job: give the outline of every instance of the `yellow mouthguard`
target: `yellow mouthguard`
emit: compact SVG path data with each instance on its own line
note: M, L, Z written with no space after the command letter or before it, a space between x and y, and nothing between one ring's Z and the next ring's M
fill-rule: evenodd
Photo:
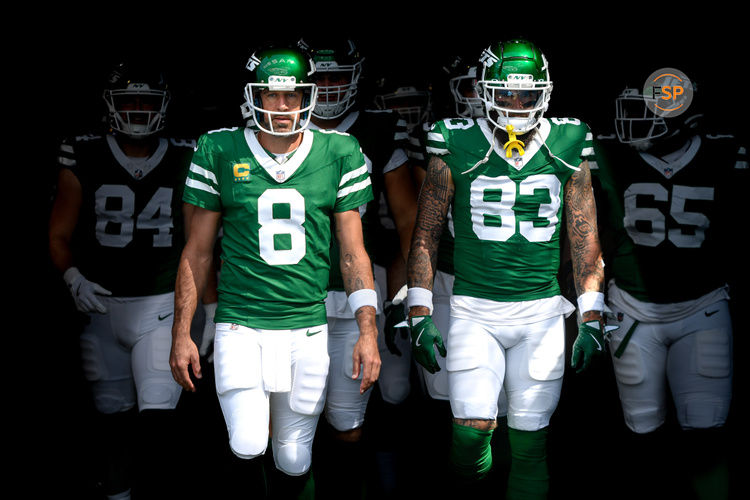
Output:
M522 157L524 153L524 142L517 140L516 135L513 131L514 129L513 125L509 124L506 126L506 130L509 136L509 140L502 146L506 152L506 157L509 158L512 156L512 150L516 149Z

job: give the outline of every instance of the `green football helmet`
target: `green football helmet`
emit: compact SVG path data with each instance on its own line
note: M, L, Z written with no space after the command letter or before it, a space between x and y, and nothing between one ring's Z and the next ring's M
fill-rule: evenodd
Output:
M255 52L250 58L245 68L253 74L250 82L245 85L245 102L242 106L242 113L244 118L253 120L255 126L266 133L282 136L295 134L307 128L317 99L317 87L311 78L315 70L315 66L311 58L298 48L288 47L269 47ZM292 111L268 111L263 108L261 97L262 91L281 92L301 91L303 95L300 108ZM290 131L274 130L273 116L291 116L294 120Z
M548 107L552 89L547 61L540 49L533 43L525 40L513 40L492 45L483 51L480 57L481 76L477 84L480 96L484 104L486 117L494 125L505 130L507 125L512 125L515 133L521 134L529 131L536 127Z
M348 112L356 103L358 91L358 84L362 71L362 64L364 60L353 41L345 38L332 40L312 38L307 38L298 40L298 46L310 52L315 65L316 71L315 75L318 91L318 99L312 115L322 119L336 119Z

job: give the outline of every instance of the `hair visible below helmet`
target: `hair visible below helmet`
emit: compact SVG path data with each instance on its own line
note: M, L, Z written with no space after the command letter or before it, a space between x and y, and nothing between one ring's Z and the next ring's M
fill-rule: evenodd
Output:
M505 129L507 125L512 125L515 133L525 133L537 126L548 106L553 86L550 79L547 61L540 49L534 43L524 40L513 40L492 45L483 51L480 57L481 75L477 83L478 91L484 104L486 117L494 126ZM509 99L524 100L522 109L505 105Z
M108 111L110 128L133 138L143 138L154 134L164 129L166 125L166 113L170 96L164 73L144 63L119 63L109 74L103 95Z
M317 83L318 99L312 113L315 117L323 119L335 119L344 115L355 105L358 92L358 84L362 71L363 58L352 40L346 39L327 41L312 39L301 39L298 43L299 47L310 52L315 68L315 75ZM345 83L338 85L321 85L321 80L325 74L338 74Z
M245 101L241 107L243 118L251 118L259 129L269 134L282 136L295 134L307 128L317 100L317 85L311 80L316 68L312 60L302 49L292 47L266 47L253 53L247 63L245 68L253 74L244 91ZM302 91L303 95L301 108L293 111L268 111L263 108L260 94L265 90L279 92ZM272 115L286 115L294 118L292 130L285 132L274 130Z

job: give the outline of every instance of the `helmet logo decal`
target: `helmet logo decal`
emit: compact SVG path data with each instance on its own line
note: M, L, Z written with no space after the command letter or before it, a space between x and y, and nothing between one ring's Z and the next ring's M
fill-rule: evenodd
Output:
M485 67L489 67L498 62L499 58L492 53L489 48L488 49L484 49L479 59L480 62L484 64Z
M260 63L260 60L253 54L248 61L246 67L249 71L253 71L257 68Z

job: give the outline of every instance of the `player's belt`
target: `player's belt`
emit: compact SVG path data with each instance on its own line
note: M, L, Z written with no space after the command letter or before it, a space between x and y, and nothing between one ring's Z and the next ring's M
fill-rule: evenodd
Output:
M636 320L634 322L623 338L623 339L614 354L615 357L619 359L622 355L626 347L629 342L631 337L639 322L640 321Z

